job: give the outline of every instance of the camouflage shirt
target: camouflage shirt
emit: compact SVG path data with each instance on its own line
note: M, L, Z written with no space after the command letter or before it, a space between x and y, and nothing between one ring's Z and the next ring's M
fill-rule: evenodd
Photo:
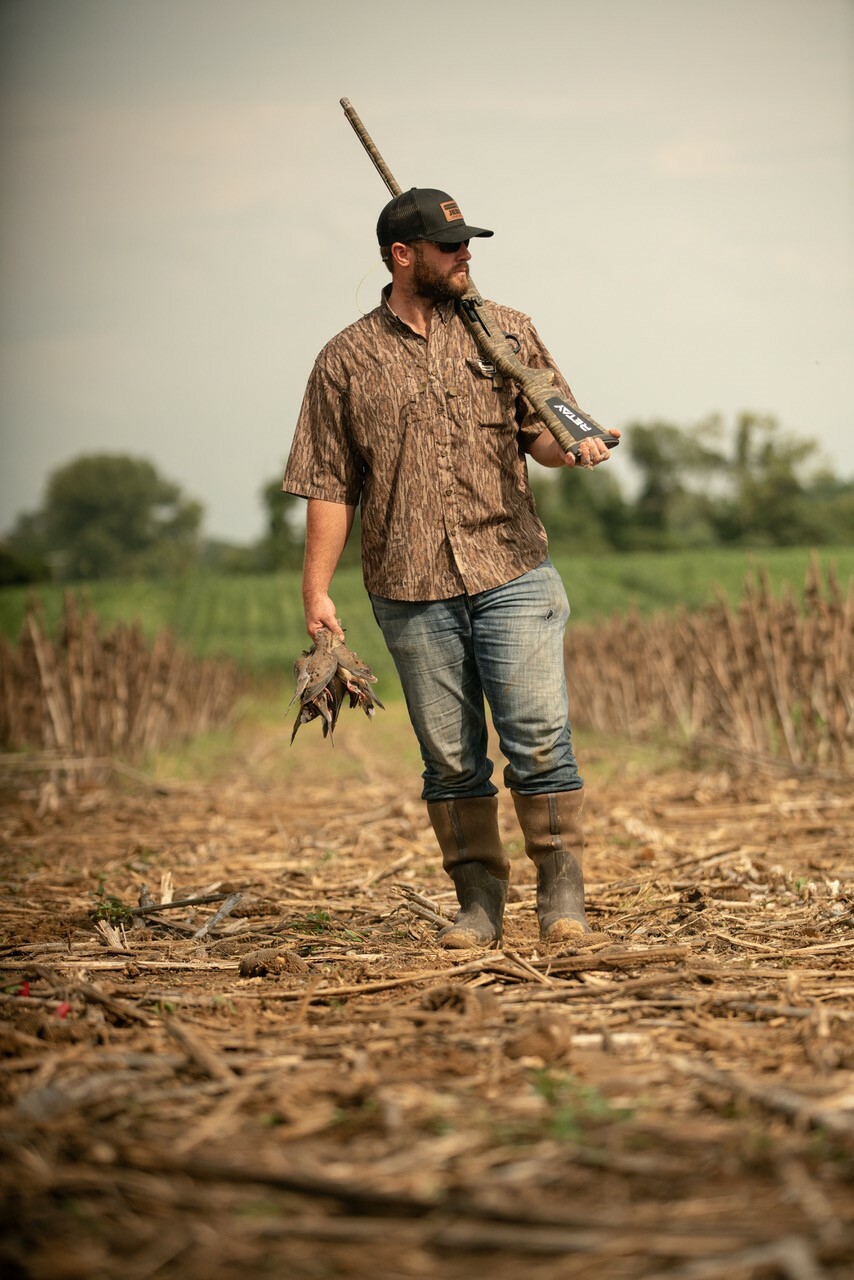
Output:
M547 556L547 540L531 495L524 453L543 430L523 396L484 365L472 337L451 302L437 305L427 340L394 315L387 302L388 286L378 307L333 338L318 356L308 383L284 479L283 490L303 497L361 506L362 565L367 590L390 599L422 601L476 593L501 585L539 565ZM495 312L504 330L519 339L521 360L530 366L556 368L527 316L499 305ZM555 388L574 404L568 386L556 370Z

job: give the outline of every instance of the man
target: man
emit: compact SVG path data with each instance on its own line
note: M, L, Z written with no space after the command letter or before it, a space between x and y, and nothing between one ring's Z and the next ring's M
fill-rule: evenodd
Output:
M487 756L486 700L507 762L505 773L529 855L537 868L537 909L542 939L553 943L589 931L584 913L582 808L583 786L572 748L562 640L569 610L562 582L548 559L547 540L529 488L525 452L547 467L598 465L609 453L599 438L583 442L578 459L564 452L535 418L525 399L482 358L455 305L469 288L470 241L494 232L467 224L455 201L442 190L413 188L385 205L376 227L381 254L393 277L377 308L335 337L320 353L309 380L282 488L308 499L303 592L307 630L312 637L324 626L342 636L329 586L360 502L364 578L377 620L397 668L424 763L422 795L461 909L438 939L448 948L487 946L500 942L510 866L499 836L492 761ZM555 368L528 316L496 306L497 317L527 365ZM555 391L575 405L568 386L555 369Z

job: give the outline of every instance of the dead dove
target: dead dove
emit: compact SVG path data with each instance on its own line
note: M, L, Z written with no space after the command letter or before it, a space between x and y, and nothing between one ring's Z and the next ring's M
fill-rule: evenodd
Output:
M371 687L377 680L370 668L354 652L325 627L318 631L311 649L304 651L294 664L295 690L289 706L299 698L300 708L291 736L292 744L300 726L321 717L323 737L329 736L334 745L333 735L344 698L349 693L349 707L361 706L367 716L372 718L376 707L384 708L382 703Z
M298 697L302 703L310 701L329 683L337 668L337 660L331 649L337 642L332 632L323 626L317 633L311 649L304 651L294 664L296 687L289 707Z
M370 687L377 679L369 667L361 660L357 654L344 643L340 643L335 650L338 666L338 674L343 681L350 695L350 708L360 705L369 717L373 715L376 705L383 709L383 704Z
M319 716L320 712L313 702L301 705L297 718L294 725L289 744L293 744L295 737L300 726L311 721Z

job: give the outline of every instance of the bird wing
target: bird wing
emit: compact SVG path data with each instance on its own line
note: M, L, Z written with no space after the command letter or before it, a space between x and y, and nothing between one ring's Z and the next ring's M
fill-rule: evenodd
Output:
M376 682L376 677L368 665L361 660L357 654L342 642L336 647L335 652L339 665L347 669L352 675L372 683Z
M301 695L301 701L305 702L310 701L317 697L326 687L337 671L337 658L325 648L317 650L306 659L307 677L305 685Z

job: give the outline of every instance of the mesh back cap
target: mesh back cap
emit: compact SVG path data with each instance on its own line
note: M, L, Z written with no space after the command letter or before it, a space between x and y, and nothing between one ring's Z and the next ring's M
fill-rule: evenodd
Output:
M491 230L468 226L456 201L446 192L435 189L412 188L391 200L383 209L377 222L377 238L380 246L389 246L397 241L405 243L422 239L443 243L453 243L477 237L490 237L494 234Z

